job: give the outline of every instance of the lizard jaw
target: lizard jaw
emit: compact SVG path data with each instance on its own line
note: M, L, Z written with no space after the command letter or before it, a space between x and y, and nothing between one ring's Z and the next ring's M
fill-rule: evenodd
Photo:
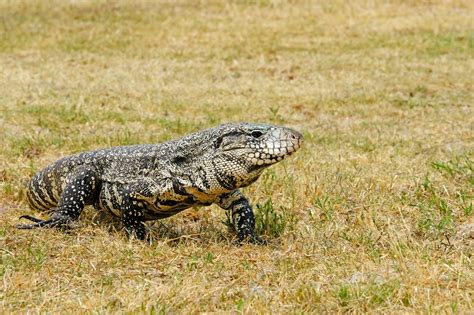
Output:
M301 147L303 140L303 135L295 130L288 128L274 128L267 139L258 145L254 145L253 148L256 152L249 153L248 157L252 164L260 166L273 164L278 162L291 155Z

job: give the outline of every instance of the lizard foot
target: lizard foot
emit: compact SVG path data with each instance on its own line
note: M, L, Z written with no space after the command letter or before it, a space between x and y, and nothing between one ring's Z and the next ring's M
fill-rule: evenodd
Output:
M66 226L71 220L70 218L63 216L54 216L46 220L42 220L28 215L23 215L18 218L21 219L23 218L31 221L35 223L31 224L18 224L17 223L16 228L21 229L32 229L45 227L46 228L50 228L58 226Z

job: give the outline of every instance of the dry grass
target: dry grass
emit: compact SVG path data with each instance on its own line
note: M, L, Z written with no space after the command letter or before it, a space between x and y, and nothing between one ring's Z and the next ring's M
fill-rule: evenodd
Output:
M474 158L473 63L473 4L469 1L334 1L307 2L293 1L218 2L175 1L0 1L0 130L2 137L1 163L0 230L2 288L0 292L1 312L105 313L118 311L151 313L161 311L198 312L202 311L273 312L417 312L466 313L473 310L473 162ZM69 233L51 230L19 231L13 227L21 213L29 213L24 198L24 183L37 170L63 155L106 146L162 141L226 121L259 121L291 126L305 133L305 147L289 160L268 170L260 181L245 191L255 205L259 205L259 229L267 234L270 246L232 246L232 234L226 229L224 212L216 207L187 212L152 226L157 241L152 246L129 240L110 222L87 209L80 226Z

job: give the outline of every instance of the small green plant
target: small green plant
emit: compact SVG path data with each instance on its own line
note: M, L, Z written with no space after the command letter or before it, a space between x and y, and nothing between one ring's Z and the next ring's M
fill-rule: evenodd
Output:
M474 179L473 174L474 168L474 164L472 160L468 155L463 155L465 156L458 157L452 160L445 162L433 162L431 165L433 168L443 174L446 174L452 177L457 176L467 177L469 182L474 185Z
M41 269L43 265L47 258L46 253L45 253L43 248L31 246L27 248L28 254L26 257L27 260L30 265L37 271Z
M465 155L446 162L435 162L431 163L432 168L442 174L446 181L450 181L452 193L458 197L453 200L448 198L451 192L447 191L448 187L447 183L441 182L434 182L427 176L424 177L414 195L415 199L414 202L419 210L420 214L418 222L418 227L419 231L425 234L434 236L444 234L453 230L455 226L456 217L453 209L460 209L459 214L466 216L472 215L472 193L469 192L473 181L473 166L472 159L467 155Z
M295 220L294 216L286 211L286 209L282 207L282 211L275 211L271 197L262 204L257 204L254 210L255 218L255 230L258 235L265 235L273 237L278 237L282 235L285 231L293 227ZM235 231L235 224L233 219L230 213L226 211L226 219L223 223L227 226L232 230Z
M188 270L194 270L198 268L199 259L198 258L196 255L192 255L190 259L187 264Z
M331 221L333 220L334 212L334 207L332 201L326 196L322 197L317 197L314 201L314 205L316 209L320 210L322 215L320 219L323 221Z
M161 315L168 314L169 312L168 308L161 300L155 302L151 305L147 303L142 302L140 306L132 312L130 313L139 313L153 315Z
M262 204L257 204L255 213L256 225L256 232L261 235L266 235L274 237L277 237L283 234L287 228L289 228L294 220L293 216L289 215L286 211L281 212L277 212L274 207L271 197Z
M399 287L398 281L388 281L388 282L376 285L371 286L366 294L371 296L370 299L370 303L376 305L384 304L390 301L393 296ZM409 300L401 303L408 303L409 305Z
M269 109L271 117L271 120L276 123L284 123L284 119L282 115L279 114L279 112L280 108L275 106L276 107L270 107Z
M418 227L421 232L429 234L431 233L440 234L444 233L453 228L454 224L454 219L452 210L447 203L439 193L436 188L433 187L426 178L422 184L424 192L418 195L418 202L417 206L420 212L420 218L418 222Z
M471 203L466 205L463 209L464 215L467 216L471 215L472 213L473 208L472 201L471 202Z
M346 306L348 305L351 298L351 294L350 290L347 286L343 286L339 288L337 292L337 297L341 306Z
M458 313L458 302L456 301L454 301L450 303L450 307L452 312L454 313Z
M206 263L213 263L215 258L214 254L210 252L209 252L205 254L203 258Z
M236 304L236 308L238 312L242 312L243 311L244 301L241 297L237 302Z
M10 270L14 270L15 266L15 261L14 256L10 253L2 253L0 264L0 276L2 276L2 277Z

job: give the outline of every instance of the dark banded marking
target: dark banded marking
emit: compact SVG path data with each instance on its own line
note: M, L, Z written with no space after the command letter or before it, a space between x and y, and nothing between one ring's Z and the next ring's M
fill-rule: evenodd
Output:
M221 187L226 189L231 190L235 189L235 180L229 176L221 172L217 171L215 175L215 177L218 183ZM220 169L216 163L216 161L214 160L212 160L213 169L218 170Z
M179 183L177 178L171 178L172 183L172 187L175 194L181 195L183 196L187 196L188 194L183 187Z
M110 197L112 205L112 210L115 211L116 215L120 217L123 213L124 209L123 203L126 198L124 194L125 194L125 192L123 188L116 185L111 185L109 188L110 193Z
M44 184L42 177L43 177L43 173L40 173L35 179L37 180L31 180L30 191L31 192L35 202L40 206L40 209L48 209L56 205L56 204L47 201L45 192L44 191L41 186Z
M114 187L116 190L116 186L109 183L103 183L101 189L100 196L100 200L99 202L102 208L106 210L110 213L115 216L119 216L119 218L121 214L120 211L120 206L117 200L116 194L118 193L114 192Z
M43 177L42 175L44 185L42 190L45 194L48 202L54 205L58 204L59 199L54 196L53 188L54 188L56 184L52 181L54 181L54 173L53 175L50 169L46 169L43 173Z
M61 185L60 176L56 173L55 175L55 171L51 168L52 169L48 171L51 172L51 192L54 198L58 203L60 199L60 193L61 195L62 189ZM50 169L50 167L47 168Z
M216 173L216 179L219 184L221 187L226 189L229 190L235 189L235 180L229 176L226 175L221 173Z
M152 210L146 209L145 211L145 215L144 215L146 220L151 220L167 218L185 210L192 206L189 205L184 205L173 208L171 211L164 211Z
M193 187L194 186L200 192L205 193L210 190L210 185L207 174L203 167L198 167L196 171L197 175L198 176L196 176L200 184L196 184L196 181L191 177Z
M204 170L203 169L203 173L201 177L202 179L203 186L205 191L209 190L211 186L210 185L209 181L207 177L208 177Z
M33 189L29 188L27 194L27 196L28 202L31 208L38 210L47 210L49 209L45 207L37 202L35 197L33 195L32 190Z
M266 168L268 166L264 164L262 165L255 165L251 164L247 166L246 167L246 168L248 172L249 173L253 173L253 172L262 170Z
M166 199L168 200L157 199L154 204L157 209L164 207L169 207L168 209L172 210L173 209L178 206L182 205L186 205L189 207L195 204L196 204L196 202L193 196L187 195L185 200L176 200Z
M171 200L163 200L157 199L155 203L158 207L159 205L164 206L173 207L180 203L181 203L181 201Z

